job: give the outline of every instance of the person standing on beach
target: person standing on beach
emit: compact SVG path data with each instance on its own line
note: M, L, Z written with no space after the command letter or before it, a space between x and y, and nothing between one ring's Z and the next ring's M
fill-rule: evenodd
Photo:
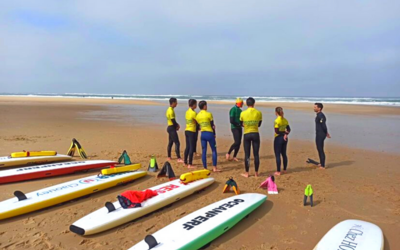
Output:
M166 113L167 120L168 124L167 131L169 135L169 140L167 148L168 157L167 160L170 161L171 159L171 150L174 143L175 145L175 149L176 155L178 159L177 160L178 163L183 163L183 160L181 159L180 152L180 143L177 131L180 129L180 125L177 123L175 113L173 108L177 107L178 103L176 98L170 98L169 102L170 106L167 110Z
M328 129L326 124L326 120L327 120L325 116L322 112L323 108L323 104L321 103L315 103L314 106L314 111L317 114L315 119L316 129L316 145L318 152L320 161L319 165L320 169L325 169L325 159L324 146L324 142L326 138L331 138L330 134L328 133Z
M196 120L200 127L201 131L202 158L203 166L207 170L207 144L208 142L212 150L213 172L219 172L222 170L217 169L217 160L216 139L216 135L215 126L212 114L207 111L207 101L199 101L199 107L201 111L196 115Z
M284 118L284 114L283 109L282 107L277 107L275 110L275 114L277 117L274 123L275 136L274 141L274 151L276 159L277 171L274 175L281 175L281 156L282 154L283 164L283 173L286 173L288 162L287 152L288 136L291 130L288 122L286 118Z
M251 97L246 100L246 105L248 106L247 110L243 111L240 116L241 125L244 127L244 140L245 162L245 173L241 175L247 178L249 177L250 154L251 152L251 146L253 147L253 151L255 168L255 176L258 177L258 173L260 162L259 157L260 141L259 128L262 123L262 113L254 108L255 104L255 99Z
M227 154L226 155L226 160L230 160L238 161L237 156L241 145L243 130L242 132L242 127L240 121L240 117L242 110L243 105L243 101L241 98L237 98L235 106L231 108L229 115L230 119L231 127L232 135L233 133L234 142L231 146ZM234 154L232 160L230 156L233 150Z
M193 165L193 157L196 141L197 143L196 137L198 128L197 125L196 119L197 113L196 114L195 110L197 107L197 100L193 99L188 100L189 108L186 112L185 118L186 120L186 127L185 134L186 142L186 146L184 154L184 163L189 169L194 168Z

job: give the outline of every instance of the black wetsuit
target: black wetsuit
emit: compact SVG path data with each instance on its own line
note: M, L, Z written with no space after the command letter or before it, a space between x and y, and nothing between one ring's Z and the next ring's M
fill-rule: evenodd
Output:
M229 118L230 116L231 130L233 135L234 141L234 142L231 146L228 152L229 156L234 150L234 157L236 158L239 151L242 139L243 131L240 121L240 115L242 111L241 108L236 105L230 110Z
M325 159L324 146L324 142L327 136L328 132L327 126L326 123L326 119L325 115L321 112L320 111L317 115L315 119L316 127L316 145L318 152L321 166L325 168Z
M280 132L278 128L275 128L275 132L278 136L275 137L274 142L274 150L276 159L277 171L278 172L282 171L281 170L281 155L282 155L284 171L285 170L287 169L288 161L287 153L288 137L286 141L284 140L284 136L286 133L286 131L281 131ZM291 129L289 125L285 128L290 134Z
M197 146L199 134L199 128L200 130L199 125L198 127L195 134L195 136L194 149L193 153L197 153Z
M174 143L175 143L175 149L178 160L179 159L181 158L180 153L180 143L177 131L176 129L178 125L175 119L172 119L173 125L169 126L168 125L167 131L169 135L169 140L167 149L168 157L171 158L171 150Z
M196 138L197 134L196 132L186 131L185 130L186 143L186 147L184 153L184 163L187 164L192 165L193 161L193 156L196 142L197 142Z
M249 133L244 135L244 141L245 161L245 168L246 172L249 172L250 161L251 147L252 145L253 147L253 151L255 167L255 172L258 172L259 167L260 163L259 157L260 141L260 134L258 133Z

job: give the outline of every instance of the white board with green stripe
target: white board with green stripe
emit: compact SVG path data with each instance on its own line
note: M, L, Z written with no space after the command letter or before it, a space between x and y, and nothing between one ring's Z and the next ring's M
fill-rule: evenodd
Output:
M200 209L182 218L154 233L148 237L155 239L156 244L150 245L143 240L129 250L146 250L150 249L161 250L185 249L189 250L199 249L226 232L250 213L266 201L267 197L266 195L254 193L249 193L230 197L217 202Z

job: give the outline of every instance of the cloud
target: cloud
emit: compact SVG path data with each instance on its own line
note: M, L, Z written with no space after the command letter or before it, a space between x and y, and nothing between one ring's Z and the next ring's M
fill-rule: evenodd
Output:
M51 1L31 2L4 2L0 9L0 56L2 60L0 71L1 92L88 92L150 94L234 94L255 92L259 95L309 95L356 96L395 95L400 92L400 35L400 17L398 11L400 3L386 0L363 2L352 2L341 0L332 2L294 1L159 1L154 2L120 1L112 4L100 1L72 1L57 3Z

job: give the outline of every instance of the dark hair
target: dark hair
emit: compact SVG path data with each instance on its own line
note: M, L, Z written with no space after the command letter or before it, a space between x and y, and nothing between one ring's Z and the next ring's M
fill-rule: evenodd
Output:
M249 97L246 101L246 105L249 106L254 106L255 102L255 99L251 97Z
M188 103L189 107L191 107L196 104L197 104L197 100L193 99L189 99Z
M321 103L317 103L313 104L315 105L322 110L323 108L323 104Z
M177 102L177 99L175 98L171 98L170 97L169 102L171 106L172 104Z
M204 101L200 101L198 105L201 110L205 107L203 106L206 106L207 104L207 102L203 100Z

